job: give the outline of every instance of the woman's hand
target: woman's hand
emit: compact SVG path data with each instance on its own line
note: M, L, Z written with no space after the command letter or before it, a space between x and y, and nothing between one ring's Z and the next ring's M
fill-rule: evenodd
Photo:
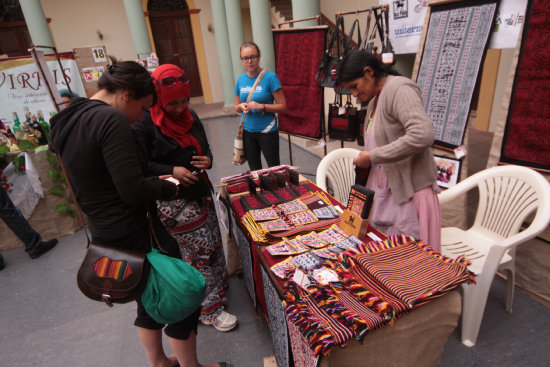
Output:
M192 158L191 165L201 170L204 170L209 168L211 164L211 160L210 157L206 156L202 155L204 156L193 156Z
M187 187L192 185L198 181L198 177L186 168L181 166L175 166L173 170L173 177L179 180L182 185Z
M238 105L241 111L246 114L249 112L250 112L251 108L250 108L248 103L241 103Z
M264 111L265 107L265 105L261 103L258 103L254 101L253 101L249 103L248 102L248 106L250 110L260 111Z
M361 151L359 155L354 159L353 164L357 166L362 168L366 168L370 167L372 163L370 158L370 154L369 151Z

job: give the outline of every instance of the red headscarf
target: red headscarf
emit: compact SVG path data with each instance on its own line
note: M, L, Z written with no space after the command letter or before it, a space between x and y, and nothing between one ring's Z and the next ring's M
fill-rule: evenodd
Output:
M198 153L202 155L202 149L198 141L189 132L193 123L193 117L187 107L181 116L175 117L168 115L164 109L167 104L175 99L185 97L190 98L190 89L189 84L182 83L178 80L173 86L162 86L157 81L167 77L178 77L183 74L185 74L183 70L177 66L172 64L163 64L154 70L152 76L155 80L156 91L158 96L157 103L150 108L151 116L155 125L159 126L163 134L172 138L179 142L182 147L187 147L193 144L197 149Z

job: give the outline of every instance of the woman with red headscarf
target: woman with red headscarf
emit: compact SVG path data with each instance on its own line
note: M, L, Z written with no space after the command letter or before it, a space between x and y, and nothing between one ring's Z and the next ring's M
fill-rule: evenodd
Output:
M168 201L158 201L157 206L162 222L166 228L179 243L183 260L192 265L204 275L206 282L206 297L202 304L200 320L203 324L210 325L221 331L229 331L237 325L237 317L224 311L223 300L225 296L226 280L227 275L221 237L212 196L212 187L205 170L212 167L212 155L203 125L194 111L189 108L190 90L188 77L177 65L165 64L158 67L153 73L158 99L141 121L132 126L136 135L147 147L150 161L147 174L154 175L172 175L184 186L180 189L184 198Z

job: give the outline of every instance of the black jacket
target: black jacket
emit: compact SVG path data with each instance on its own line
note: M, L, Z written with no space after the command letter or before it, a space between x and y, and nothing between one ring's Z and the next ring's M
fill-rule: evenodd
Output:
M93 240L100 243L128 237L143 232L143 228L147 228L146 207L158 199L168 200L176 194L176 185L154 177L145 178L144 173L146 154L143 148L137 145L128 120L122 112L101 101L81 98L72 102L70 106L53 117L50 121L52 127L51 132L50 149L54 152L60 154L80 207L87 216Z

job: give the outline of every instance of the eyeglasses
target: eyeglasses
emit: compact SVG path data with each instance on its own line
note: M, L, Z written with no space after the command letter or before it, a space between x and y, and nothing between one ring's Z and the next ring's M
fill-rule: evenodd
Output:
M253 56L249 56L241 57L241 60L245 62L252 61L256 60L259 56L260 55L251 55Z
M159 84L163 86L170 87L174 86L178 81L182 83L183 84L188 84L189 82L189 77L185 74L181 74L180 76L176 77L166 77L159 80L158 81Z

